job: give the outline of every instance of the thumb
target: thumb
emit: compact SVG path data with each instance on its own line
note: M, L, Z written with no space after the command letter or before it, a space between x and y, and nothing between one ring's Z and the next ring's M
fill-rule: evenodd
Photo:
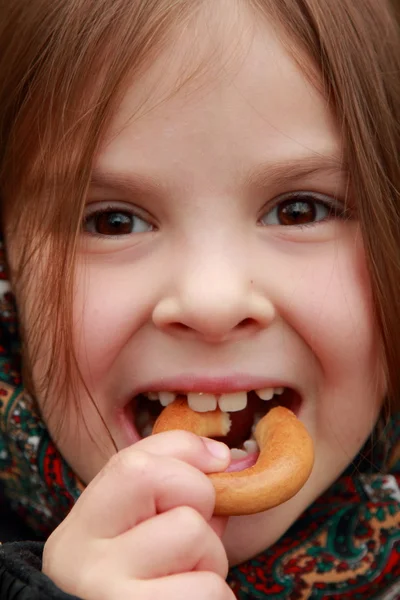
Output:
M205 473L225 472L231 461L231 455L228 446L223 443L205 437L201 437L186 431L173 430L166 432L158 433L143 439L134 445L135 449L147 452L151 454L164 457L169 456L187 463L191 465Z

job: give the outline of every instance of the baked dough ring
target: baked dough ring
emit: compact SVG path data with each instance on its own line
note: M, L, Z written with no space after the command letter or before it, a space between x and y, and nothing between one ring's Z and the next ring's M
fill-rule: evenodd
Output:
M265 511L286 501L296 494L304 485L312 470L314 459L313 443L302 422L288 409L280 405L269 410L256 426L255 435L260 451L256 464L242 471L215 473L208 475L216 489L216 504L214 514L227 516L252 514ZM153 434L176 429L190 431L198 435L208 437L222 437L228 433L230 425L229 414L223 412L218 409L212 412L200 413L191 410L185 398L179 397L164 409L154 425Z

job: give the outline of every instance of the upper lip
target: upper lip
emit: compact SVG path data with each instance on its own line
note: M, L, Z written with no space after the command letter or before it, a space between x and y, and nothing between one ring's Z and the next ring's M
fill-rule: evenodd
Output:
M162 377L146 382L134 390L134 396L146 392L155 392L166 391L178 393L207 393L220 394L271 388L288 387L296 390L296 386L287 380L276 378L259 377L240 374L241 375L235 375L208 377L201 377L193 375L187 375L168 377Z

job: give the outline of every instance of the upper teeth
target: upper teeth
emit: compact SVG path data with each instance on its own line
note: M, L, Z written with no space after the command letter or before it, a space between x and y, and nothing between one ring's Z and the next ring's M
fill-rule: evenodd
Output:
M176 396L174 393L168 392L160 392L159 394L159 398L161 405L165 407L172 403L175 400ZM149 398L152 399L158 399L156 398ZM156 394L153 395L156 396Z
M222 394L219 398L218 403L219 407L221 411L228 412L233 412L243 410L247 405L247 392L237 392L233 393Z
M204 393L188 393L187 396L188 404L191 409L198 412L205 412L212 411L216 410L217 406L217 399L214 394Z
M216 410L217 406L224 412L233 412L240 411L246 408L247 404L247 391L240 391L238 392L219 394L189 392L187 395L188 403L191 409L197 412L206 412ZM151 392L144 394L151 400L159 400L162 406L167 406L172 403L179 394L172 392ZM280 395L285 391L283 387L271 388L273 387L254 390L260 399L268 401L272 399L274 395Z

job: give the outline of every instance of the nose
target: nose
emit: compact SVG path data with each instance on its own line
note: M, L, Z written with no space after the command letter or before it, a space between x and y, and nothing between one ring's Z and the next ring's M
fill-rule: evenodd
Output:
M227 264L227 261L218 261L202 265L197 263L196 268L180 270L171 293L165 294L155 306L152 317L156 327L174 335L194 335L211 344L246 337L269 326L276 316L276 310L274 304L268 296L259 289L251 279L246 269L237 265Z

